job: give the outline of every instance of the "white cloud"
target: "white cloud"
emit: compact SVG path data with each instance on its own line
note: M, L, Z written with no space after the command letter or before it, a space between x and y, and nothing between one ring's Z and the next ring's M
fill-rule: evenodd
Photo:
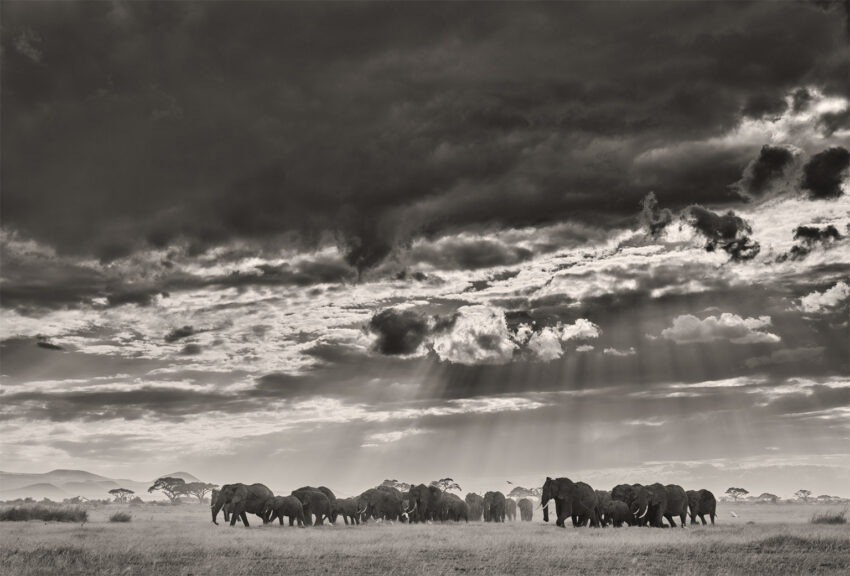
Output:
M689 314L679 316L674 319L671 327L664 329L660 335L679 344L707 342L718 340L729 340L735 344L775 343L781 340L779 336L763 330L771 325L771 318L767 316L761 316L757 318L743 318L735 314L724 313L719 316L709 316L702 320Z
M574 340L597 339L601 333L600 328L595 324L589 320L580 318L573 324L568 324L561 327L561 339L565 341Z
M558 333L550 327L547 327L542 330L533 334L528 341L527 347L540 359L544 361L549 361L557 359L561 357L563 353Z
M836 285L822 292L815 291L801 298L800 303L800 307L804 312L811 313L825 312L836 307L844 301L850 296L850 285L840 280Z
M427 433L427 430L416 428L410 428L408 429L382 433L377 433L371 434L364 439L364 443L360 447L375 447L384 444L394 443L408 437Z
M634 347L630 347L629 349L625 350L621 350L614 348L609 347L603 350L603 354L621 357L631 356L637 353Z
M576 348L577 353L578 352L588 352L594 350L594 346L590 345L581 345Z
M458 317L452 329L447 333L437 335L434 340L434 349L441 359L455 363L472 365L477 364L503 364L509 362L517 345L511 340L507 327L503 309L481 305L461 306L457 311Z

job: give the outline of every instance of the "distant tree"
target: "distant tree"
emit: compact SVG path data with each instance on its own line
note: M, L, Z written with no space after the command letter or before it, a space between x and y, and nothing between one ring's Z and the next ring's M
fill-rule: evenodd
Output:
M830 495L829 495L824 494L822 495L817 496L816 501L820 503L830 503L839 499L838 498Z
M462 490L459 484L455 482L452 478L443 478L430 482L431 486L436 486L445 492L453 490L457 490L459 492Z
M799 499L802 500L806 503L808 503L810 495L812 494L810 490L803 489L799 489L794 495Z
M410 489L411 485L409 483L403 482L393 479L385 479L380 486L389 487L395 488L402 492L406 492Z
M154 491L161 491L168 497L172 504L178 503L180 496L187 494L185 491L186 481L180 478L170 477L163 477L157 479L152 486L147 489L150 494Z
M757 500L761 502L768 502L776 504L779 498L777 495L770 493L763 493L758 496Z
M130 495L134 494L133 490L122 488L116 488L108 491L108 493L114 497L116 503L125 503Z
M542 493L542 489L538 487L538 488L529 489L521 486L515 486L508 494L507 496L513 498L522 498L526 497L539 498Z
M196 497L199 503L203 503L206 495L207 494L217 487L217 485L198 481L184 484L180 491L184 494L187 494Z
M737 502L739 498L746 496L749 492L748 490L741 488L731 487L726 490L726 494L733 498Z

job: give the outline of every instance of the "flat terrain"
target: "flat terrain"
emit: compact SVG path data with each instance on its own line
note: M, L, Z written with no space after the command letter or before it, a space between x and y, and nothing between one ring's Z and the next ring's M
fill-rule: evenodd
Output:
M33 522L0 522L0 574L20 576L40 574L130 575L289 574L392 574L396 575L447 574L499 575L504 574L763 574L773 576L796 574L847 574L850 569L850 525L812 525L807 522L813 513L831 508L812 505L723 505L717 526L696 526L685 529L559 529L543 523L537 510L535 522L498 525L480 523L433 525L371 524L359 527L333 526L299 529L274 525L245 527L212 526L206 505L172 507L148 506L133 508L110 506L92 509L86 525ZM108 515L124 508L134 515L131 523L109 523ZM733 509L739 518L729 516Z

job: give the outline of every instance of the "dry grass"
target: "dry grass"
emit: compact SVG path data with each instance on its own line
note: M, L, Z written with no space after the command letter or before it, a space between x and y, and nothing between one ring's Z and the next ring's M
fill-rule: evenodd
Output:
M559 529L541 522L504 524L390 525L343 526L299 529L275 525L246 528L212 525L205 506L145 507L135 510L132 524L111 524L108 519L115 509L96 509L85 527L34 522L0 525L0 574L28 575L55 574L130 575L149 574L182 576L208 574L372 574L409 575L474 573L483 575L532 574L544 576L562 574L838 574L850 571L850 527L843 525L813 525L808 522L816 506L755 506L735 505L736 519L722 512L717 526L696 526L685 529Z
M70 506L58 504L49 505L47 504L27 504L25 505L13 506L0 509L0 521L7 521L16 522L36 520L47 522L70 522L83 523L87 521L88 517L88 513L86 509L80 506Z
M110 516L109 519L110 522L117 523L115 522L122 523L131 522L133 516L129 513L124 511L117 511Z
M847 524L847 509L839 512L834 511L818 512L813 515L810 521L813 524Z

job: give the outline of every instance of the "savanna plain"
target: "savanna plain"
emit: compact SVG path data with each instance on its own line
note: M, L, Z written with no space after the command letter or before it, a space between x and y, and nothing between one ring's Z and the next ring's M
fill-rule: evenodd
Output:
M811 515L827 510L821 505L785 504L772 505L720 504L718 525L663 529L644 528L562 529L543 523L538 509L532 522L412 525L394 524L343 525L303 528L274 525L253 524L250 528L211 525L208 506L200 505L126 507L113 505L90 509L87 523L75 524L34 521L0 523L0 574L18 576L56 574L129 575L153 574L168 576L287 574L309 575L328 574L419 575L432 574L541 574L753 574L774 576L796 574L846 574L850 572L850 525L810 524ZM133 519L125 523L111 523L108 518L117 511L128 511Z

